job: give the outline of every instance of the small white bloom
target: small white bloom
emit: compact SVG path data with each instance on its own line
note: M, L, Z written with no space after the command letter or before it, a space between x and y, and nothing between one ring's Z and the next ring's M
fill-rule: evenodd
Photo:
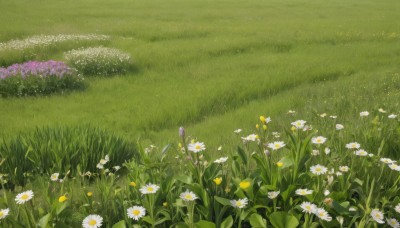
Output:
M304 213L308 213L310 214L314 212L317 208L316 205L309 202L303 202L300 206L302 209Z
M289 109L288 114L292 114L292 115L296 113L295 111L291 110L290 111Z
M206 149L205 144L201 142L197 142L193 143L190 143L188 146L188 150L193 152L196 153L203 151Z
M400 202L399 204L397 204L396 208L395 206L395 211L398 213L400 213Z
M392 227L394 228L398 228L400 227L400 223L394 218L389 218L391 219L387 219L387 224Z
M337 118L337 116L331 115L330 118L335 119Z
M104 168L103 164L99 163L96 165L96 168L100 169L104 169Z
M342 176L344 174L341 172L336 172L336 176Z
M321 115L320 113L320 117L324 118L325 117L328 115L326 113L322 113Z
M343 225L344 219L342 216L337 216L336 218L340 225Z
M331 151L330 148L326 147L324 150L324 151L326 155L330 154Z
M385 223L383 219L384 219L384 216L382 212L377 209L373 209L370 214L371 217L377 222L381 224Z
M32 190L28 190L28 191L23 192L17 195L15 199L16 203L19 204L23 204L28 201L32 199L34 195L33 191Z
M350 206L349 211L353 212L357 211L357 208L355 207L351 207Z
M360 144L356 142L353 142L346 144L346 148L351 149L359 149L360 148Z
M336 124L335 128L336 126L336 130L340 130L344 129L344 126L341 124Z
M318 156L320 153L320 151L318 150L312 150L312 153L310 153L314 156Z
M325 174L327 172L327 168L318 164L314 166L312 166L311 165L310 170L313 174L318 175Z
M148 183L150 184L148 184L144 186L139 189L142 194L153 194L157 192L160 187L154 184Z
M218 159L213 162L216 163L220 164L225 163L228 159L228 157L222 157Z
M115 166L113 167L115 171L117 171L122 168L119 166Z
M400 171L400 166L393 163L394 164L390 164L388 165L390 169L397 171Z
M381 113L386 113L388 111L386 111L381 108L380 108L377 110Z
M312 143L315 144L322 144L326 142L327 138L326 138L322 136L316 136L318 137L313 137L311 140Z
M273 192L268 192L268 198L273 199L275 199L280 193L280 191L271 191Z
M128 217L134 219L134 220L138 220L142 217L145 216L146 212L145 208L141 206L134 206L132 207L131 207L127 209L127 213Z
M102 226L103 218L101 216L94 214L92 214L88 216L83 220L82 225L85 228L98 228Z
M349 167L347 166L339 166L339 170L342 172L348 172L349 171Z
M243 137L241 138L245 141L256 141L257 140L259 136L255 134L251 134L245 137Z
M367 111L362 111L364 112L360 112L360 117L365 117L369 115L369 112Z
M325 190L324 193L325 196L327 196L331 193L330 192L329 190Z
M368 156L368 152L364 151L366 150L361 149L354 152L354 154L358 156Z
M298 129L300 129L304 128L306 121L302 120L296 120L296 121L291 123L292 125Z
M283 148L286 144L282 141L275 141L277 142L270 143L269 142L268 147L273 150L277 150Z
M303 189L298 189L294 192L298 195L302 195L300 196L309 195L313 193L313 190Z
M220 146L216 149L219 151L223 150L222 149L222 146Z
M319 218L326 221L331 221L332 219L332 217L328 214L326 210L322 208L317 208L313 213Z
M233 132L237 134L241 132L243 130L241 129L237 129Z
M185 201L193 201L199 198L192 192L188 190L185 192L180 194L180 198Z
M59 177L59 173L53 173L50 178L52 182L53 181L57 181Z
M0 219L3 219L8 216L9 212L9 208L5 208L7 209L1 209L0 212Z
M230 201L232 206L236 208L242 208L246 207L247 203L248 205L248 200L247 198L243 198L243 199L236 200L232 200Z
M395 119L397 116L398 115L392 114L387 117L390 119Z
M388 158L381 158L380 161L386 164L391 164L397 162L395 161L394 161Z

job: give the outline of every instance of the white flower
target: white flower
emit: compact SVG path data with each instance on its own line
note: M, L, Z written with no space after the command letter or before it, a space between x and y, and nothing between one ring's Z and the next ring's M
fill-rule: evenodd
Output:
M335 119L337 118L337 116L331 115L330 118Z
M85 228L97 228L101 227L103 220L104 219L100 216L96 214L92 214L88 216L83 220L82 225Z
M236 208L243 208L248 204L248 200L247 198L243 198L243 199L236 200L232 200L230 201L232 206Z
M317 208L316 205L309 202L303 202L300 206L302 209L304 213L308 213L310 214L314 212Z
M383 219L384 219L384 216L382 212L377 209L373 209L370 214L373 219L377 222L381 224L385 223Z
M336 218L340 225L343 225L344 219L342 216L337 216Z
M188 150L193 152L196 153L203 151L206 149L205 144L201 142L197 142L193 143L190 143L188 146Z
M145 216L146 212L145 208L141 206L134 206L132 207L131 207L127 209L127 213L128 217L134 219L134 220L138 220L142 217Z
M225 163L228 159L228 157L222 157L214 161L214 163L219 163L217 164Z
M273 192L268 192L268 198L273 199L277 197L280 193L280 191L271 191Z
M351 207L350 206L349 211L353 212L357 211L357 208L355 207Z
M349 167L347 166L339 166L339 170L342 172L348 172L349 171Z
M381 113L386 113L388 111L386 111L381 108L380 108L377 110Z
M371 153L368 154L369 157L373 157L375 155Z
M353 142L346 144L346 148L351 149L359 149L360 148L360 144L356 142Z
M328 214L326 210L322 208L317 208L314 212L315 215L317 215L317 217L323 220L327 221L331 221L332 219L332 217Z
M222 146L220 146L216 149L219 151L223 150L222 149Z
M390 119L395 119L397 116L398 115L392 114L387 117Z
M115 171L117 171L122 168L119 166L114 166L113 169L114 167Z
M237 134L241 132L243 130L241 129L237 129L233 132Z
M302 120L296 120L296 121L291 123L292 125L298 129L300 129L304 128L306 121Z
M369 112L367 111L362 111L364 112L360 112L360 117L365 117L369 115Z
M280 138L280 133L278 132L272 132L272 135L276 138Z
M15 199L16 203L19 204L23 204L28 201L32 199L34 195L33 191L32 190L28 190L28 191L23 192L17 195Z
M320 151L318 150L312 150L312 153L310 153L314 156L318 156L320 153Z
M303 189L298 189L294 192L298 195L302 195L300 196L309 195L313 193L313 190Z
M335 128L336 126L336 130L340 130L344 129L344 126L341 124L336 124Z
M388 158L381 158L380 161L386 164L391 164L397 162L395 161L394 161Z
M199 198L192 192L188 190L186 190L186 192L180 194L180 198L185 201L193 201Z
M324 193L325 196L327 196L331 193L330 192L329 190L325 190Z
M153 194L157 192L160 187L156 185L150 183L148 184L144 186L143 186L139 189L142 194Z
M324 118L325 117L328 115L326 113L322 113L321 115L320 113L320 117Z
M100 169L104 169L104 168L103 164L99 163L96 165L96 168Z
M59 176L59 173L53 173L50 178L52 182L53 181L57 181Z
M268 147L273 150L277 150L283 148L286 144L282 141L275 141L277 142L270 143L269 142Z
M314 166L312 166L310 167L310 171L314 174L318 175L325 174L327 172L327 168L318 164Z
M326 155L330 154L330 150L331 152L330 148L326 147L324 150L324 151Z
M400 203L395 207L395 211L398 213L400 213Z
M289 110L287 114L292 114L292 115L296 113L295 111L291 110Z
M316 136L318 137L313 137L311 140L312 143L315 144L322 144L326 142L327 138L326 138L322 136Z
M400 171L400 166L393 163L394 164L390 164L388 165L390 169L397 171Z
M256 138L257 140L259 136L255 134L251 134L246 137L242 137L243 140L246 141L256 141Z
M5 209L1 209L0 212L0 219L3 219L8 216L9 212L9 208Z
M364 151L366 150L361 149L354 152L354 154L358 156L368 156L368 152Z
M392 227L394 228L398 228L400 227L400 223L394 218L389 218L391 219L387 219L387 224Z

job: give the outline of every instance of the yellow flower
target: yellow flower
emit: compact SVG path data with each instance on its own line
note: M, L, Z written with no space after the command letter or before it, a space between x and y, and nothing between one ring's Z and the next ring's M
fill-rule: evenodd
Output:
M87 196L90 197L94 194L91 192L87 192Z
M263 127L264 130L267 130L267 125L264 124Z
M255 138L258 139L259 139L259 135L256 135Z
M213 180L214 181L216 185L220 185L222 182L222 178L218 177Z
M282 167L283 165L283 163L281 162L277 162L277 164L275 164L279 167Z
M163 204L164 207L167 207L168 205L167 201L166 203L165 201Z
M259 124L256 124L256 128L258 129L259 128Z
M132 181L132 182L129 183L130 186L135 187L136 187L136 183Z
M291 129L292 132L295 132L297 130L295 126L292 126Z
M264 116L260 116L259 118L261 122L265 124L266 122L266 118Z
M242 181L243 182L240 182L239 186L241 187L239 188L245 189L249 188L251 184L249 181Z
M182 148L182 144L180 143L178 143L178 147L181 148Z
M62 203L68 199L65 195L61 196L60 196L58 200L61 204Z

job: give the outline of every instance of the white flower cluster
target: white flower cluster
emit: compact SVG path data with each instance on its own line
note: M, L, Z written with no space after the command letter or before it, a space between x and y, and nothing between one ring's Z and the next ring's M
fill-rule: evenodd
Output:
M119 73L125 73L128 69L131 64L131 58L129 54L121 51L117 49L102 47L91 47L89 48L77 49L66 52L64 56L69 65L79 70L84 74L95 75L107 75Z
M7 42L0 43L0 51L9 50L18 50L22 51L22 50L55 45L63 42L72 41L90 41L94 40L103 41L110 40L110 36L104 35L89 34L83 35L74 35L61 34L57 35L38 35L30 37L20 40L11 40Z

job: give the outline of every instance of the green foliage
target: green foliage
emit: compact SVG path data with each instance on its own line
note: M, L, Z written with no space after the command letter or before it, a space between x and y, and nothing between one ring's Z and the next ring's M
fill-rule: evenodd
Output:
M129 160L138 155L134 145L123 138L99 128L88 125L81 125L76 127L51 127L37 128L34 132L21 134L9 140L4 140L0 145L0 155L3 161L0 167L0 172L8 175L8 185L12 186L17 185L24 185L29 181L30 177L38 175L48 175L54 173L65 173L69 172L74 175L78 175L87 172L97 172L96 164L108 154L110 162L106 165L111 168L117 165L121 166L124 162Z

